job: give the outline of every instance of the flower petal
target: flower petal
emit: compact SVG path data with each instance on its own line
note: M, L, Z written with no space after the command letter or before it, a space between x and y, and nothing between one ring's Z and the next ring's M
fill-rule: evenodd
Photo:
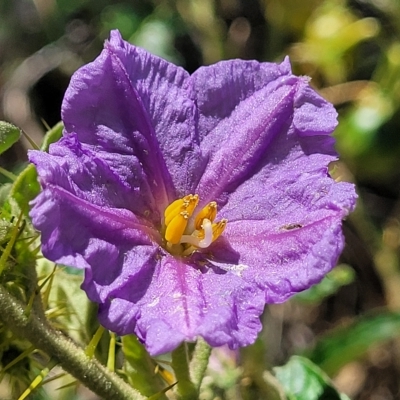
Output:
M279 231L272 229L262 221L249 221L232 223L226 236L230 247L230 251L241 255L237 262L248 267L243 269L243 279L254 284L265 291L265 302L270 303L278 303L287 299L296 293L306 289L318 282L335 266L344 244L344 240L341 230L341 217L332 215L313 222L307 222L304 226L300 224L282 225ZM218 253L225 257L222 249L214 249L214 255L218 259Z
M124 157L129 167L129 160L140 162L146 175L153 195L159 204L159 213L176 197L172 179L178 191L185 191L181 187L187 180L186 176L180 177L181 167L194 147L192 139L194 130L195 104L189 100L185 86L189 76L186 71L122 40L118 31L113 31L100 56L93 62L79 69L72 78L63 103L62 114L67 134L76 132L80 142L92 147L99 157L106 159L111 156ZM117 173L129 184L132 175L118 169Z
M34 226L42 233L42 249L44 256L55 262L79 268L91 269L90 274L94 275L99 274L110 283L115 281L121 274L121 259L125 258L125 253L133 247L141 245L150 251L154 248L158 248L157 242L161 241L159 234L148 222L139 219L131 212L127 210L100 206L83 197L76 194L68 186L74 184L65 179L64 183L62 172L58 177L65 185L57 185L57 180L54 176L45 182L43 190L32 203L33 207L30 213ZM47 166L49 174L57 175L60 168L51 156L44 153L37 152L32 156L37 165L39 173ZM90 298L95 301L102 301L101 287L98 294Z
M121 334L135 332L145 344L150 354L156 355L173 350L183 340L192 341L201 335L212 347L227 344L232 348L249 344L254 341L261 327L259 317L264 307L264 297L263 292L245 282L237 275L221 271L217 273L208 267L202 270L164 253L157 266L146 264L141 270L148 270L148 279L128 279L118 293L118 297L101 305L99 317L102 324L108 328ZM147 289L143 292L143 284Z
M98 206L116 208L125 208L153 223L158 226L160 222L160 215L154 203L151 202L152 196L148 181L138 160L131 157L127 161L125 156L117 156L113 154L107 154L102 157L90 147L79 142L75 134L70 134L50 146L50 154L38 151L29 151L29 160L36 165L42 187L50 184L61 187L78 197ZM129 186L124 179L123 175L131 174Z
M336 124L336 113L333 107L309 89L307 78L294 77L291 73L288 59L279 65L249 61L234 60L219 63L212 66L200 69L193 74L192 80L199 110L199 133L202 152L208 155L209 162L198 184L197 191L205 203L211 200L217 200L220 206L226 202L228 194L265 165L265 156L269 154L269 147L277 136L286 136L290 131L303 136L320 135L316 140L320 148L333 155L333 140L329 136ZM317 150L315 146L307 151Z
M355 206L356 195L352 184L334 182L327 174L320 159L323 155L308 157L294 157L297 152L293 151L293 158L289 157L270 169L266 167L243 184L230 196L227 205L220 211L221 217L229 219L224 235L225 243L210 249L216 258L223 259L227 257L227 244L230 253L236 255L235 263L249 266L243 274L244 279L253 282L266 291L266 302L281 302L296 292L303 290L320 281L323 277L336 263L344 243L341 228L343 219ZM275 156L272 150L271 157Z

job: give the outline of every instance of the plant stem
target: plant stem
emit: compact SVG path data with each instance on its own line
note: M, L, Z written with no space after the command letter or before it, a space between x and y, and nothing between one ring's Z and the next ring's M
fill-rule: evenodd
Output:
M190 364L190 374L191 380L198 391L202 381L207 368L209 359L211 352L211 348L202 338L198 338L193 354Z
M178 381L177 386L178 395L181 400L192 400L198 398L198 391L195 387L190 378L188 358L186 344L182 343L177 349L172 352L172 365L177 381Z
M18 336L26 339L39 349L46 353L57 361L62 368L84 384L95 393L101 397L106 399L121 400L143 400L146 398L126 383L117 375L108 370L95 359L87 356L82 348L78 347L75 343L61 332L54 329L49 323L46 318L34 309L27 315L25 305L15 298L0 284L0 318L8 328Z

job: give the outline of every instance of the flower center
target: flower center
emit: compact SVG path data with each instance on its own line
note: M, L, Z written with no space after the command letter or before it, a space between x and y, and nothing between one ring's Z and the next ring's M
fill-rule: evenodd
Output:
M217 205L214 201L209 203L194 216L194 212L199 202L199 196L190 194L173 202L165 209L164 218L165 237L167 249L173 253L178 253L184 255L189 255L199 248L206 248L222 234L227 224L227 220L223 219L216 223L214 223L217 213Z

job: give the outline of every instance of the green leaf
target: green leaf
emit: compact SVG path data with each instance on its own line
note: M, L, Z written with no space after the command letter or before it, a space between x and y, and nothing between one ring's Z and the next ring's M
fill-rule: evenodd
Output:
M355 274L354 270L349 266L345 264L340 264L327 274L325 278L318 284L311 287L311 288L296 295L296 300L308 303L317 303L321 301L328 296L333 294L341 287L350 284L354 280Z
M0 245L3 246L9 239L10 233L10 229L12 226L11 222L4 218L0 218Z
M129 383L136 389L146 396L150 396L162 391L165 386L159 376L155 374L156 363L147 352L142 344L138 340L136 336L132 335L127 335L122 337L122 346L125 357L124 370L128 378ZM163 395L159 398L165 398Z
M11 183L6 183L0 186L0 207L2 207L5 203L8 198L12 185Z
M45 284L41 289L43 296L48 303L48 309L53 311L47 315L51 319L55 319L57 325L67 332L75 341L83 346L87 344L90 338L86 328L86 322L90 308L90 303L85 293L80 287L82 283L83 277L69 274L64 271L62 267L59 267L54 270L54 263L44 258L37 260L37 271L40 278L39 285Z
M355 321L350 325L335 330L321 339L317 343L312 352L308 355L310 359L321 367L326 372L330 375L335 374L341 367L350 362L363 356L370 347L381 343L387 340L400 337L400 313L392 312L383 312L378 314L367 315Z
M43 140L43 142L41 146L41 150L44 151L48 151L50 144L51 144L59 140L62 136L63 127L63 123L59 122L52 128L47 132Z
M277 378L283 386L287 395L289 400L348 400L347 396L339 393L337 391L333 386L326 374L322 371L314 364L309 360L303 357L297 356L293 356L286 365L274 368L274 371Z
M14 198L16 202L25 215L27 215L29 211L29 202L35 198L39 194L40 190L40 186L37 180L37 175L35 167L31 163L23 170L14 183L10 193L10 196Z
M19 140L21 133L20 129L13 125L9 123L4 121L0 121L0 154L6 151L7 150L15 143Z

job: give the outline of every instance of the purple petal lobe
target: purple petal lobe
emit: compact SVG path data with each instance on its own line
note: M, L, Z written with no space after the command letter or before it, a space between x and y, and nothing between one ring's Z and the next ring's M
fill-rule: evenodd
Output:
M197 336L202 336L212 346L227 344L233 349L253 342L261 328L259 317L264 305L264 293L252 285L246 284L239 276L221 271L217 273L212 268L199 269L169 255L164 254L156 266L147 260L141 269L148 271L148 277L129 277L118 293L118 298L113 298L109 302L102 305L100 309L100 319L103 325L122 334L134 331L146 345L152 356L173 350L182 340L195 340Z
M310 222L303 219L300 223L289 223L274 227L270 227L261 221L233 222L228 227L227 237L232 250L240 256L239 262L248 266L243 273L243 279L252 282L265 291L265 301L269 303L281 302L298 292L308 288L312 285L319 282L323 277L336 263L343 246L343 237L341 231L341 218L332 216L328 216L319 220ZM214 253L218 254L218 249L214 249ZM316 215L312 215L312 219L316 219Z
M294 125L298 134L303 136L330 135L336 124L337 113L331 104L330 104L323 99L303 80L297 93L294 104L296 111L294 117Z
M137 160L142 166L153 195L160 205L160 213L175 196L175 190L182 192L186 190L186 176L180 176L181 165L186 163L190 153L195 152L193 141L195 107L187 94L186 85L189 76L186 71L123 41L117 31L113 31L110 40L101 54L94 62L80 69L73 77L65 96L62 113L67 133L76 132L80 141L92 147L101 158L118 157L125 157L124 163L128 166ZM129 184L130 175L123 175Z
M117 157L113 154L105 154L100 158L98 152L94 152L92 148L79 142L75 134L71 134L50 146L50 155L39 151L29 151L29 160L36 165L43 188L48 184L59 186L72 193L76 196L89 202L104 207L126 208L138 215L144 216L155 223L159 223L160 217L155 205L148 199L152 199L151 191L142 167L137 160L123 156ZM129 184L124 177L129 176Z
M306 79L293 76L287 59L281 65L234 60L222 62L210 67L202 68L191 77L197 99L199 110L199 134L202 152L208 156L209 161L196 190L206 203L216 199L220 205L228 201L226 196L265 165L265 157L270 154L270 148L275 138L281 136L286 137L291 131L301 136L320 135L315 140L318 144L318 150L303 139L304 152L318 152L321 147L328 153L334 154L332 138L326 135L332 132L336 124L336 112L332 106L311 90ZM283 150L278 159L268 158L275 163L284 157Z
M106 262L112 264L115 259L115 252L122 254L126 249L139 244L154 246L153 240L160 240L157 232L137 219L132 213L126 210L105 208L97 206L79 198L59 187L48 185L34 201L31 215L34 226L42 232L42 249L45 256L53 261L78 268L86 268L92 266L88 261L87 257L92 253L93 248L102 249L103 253L102 266L96 268L103 269ZM108 271L107 273L118 273L120 266L116 265L113 272Z

